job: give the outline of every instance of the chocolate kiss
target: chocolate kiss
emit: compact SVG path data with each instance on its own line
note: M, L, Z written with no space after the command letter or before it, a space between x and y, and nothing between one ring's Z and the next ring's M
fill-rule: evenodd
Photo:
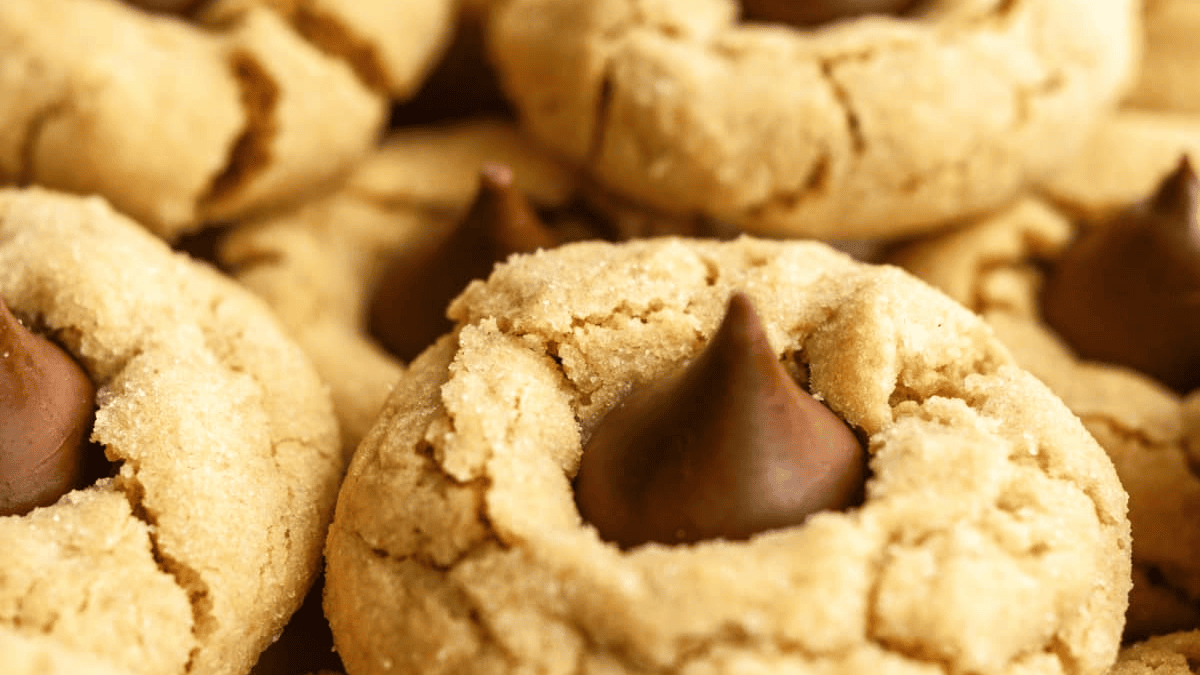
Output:
M445 314L447 305L471 280L486 277L497 262L512 254L554 247L558 242L515 186L511 168L497 163L489 163L482 168L478 193L466 216L448 236L420 250L414 250L392 260L382 275L368 310L369 331L392 353L402 360L411 360L438 337L452 329L452 324Z
M797 385L780 363L748 298L740 293L731 297L725 319L705 350L684 370L658 383L634 390L600 421L585 447L574 485L576 502L582 517L596 527L601 537L626 549L647 542L678 544L717 538L744 539L762 531L799 524L816 511L851 507L861 501L865 479L865 452L847 425Z
M35 507L49 505L78 485L85 474L85 437L90 433L94 412L94 386L87 375L68 354L51 342L32 333L19 323L0 299L0 516L24 514Z
M1084 233L1067 249L1048 274L1039 295L1044 319L1084 359L1122 365L1141 371L1183 394L1200 387L1200 227L1197 223L1197 207L1200 185L1186 157L1149 199L1126 210L1110 222Z
M799 27L810 27L867 14L900 14L915 4L915 0L829 0L820 2L803 0L742 0L743 18L749 21L783 23Z

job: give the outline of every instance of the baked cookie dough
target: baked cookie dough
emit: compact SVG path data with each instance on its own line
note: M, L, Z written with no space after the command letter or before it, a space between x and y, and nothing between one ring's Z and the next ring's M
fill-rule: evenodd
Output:
M746 237L728 242L667 237L622 243L582 242L508 259L486 281L473 282L449 309L459 326L411 363L353 458L327 542L326 611L347 670L358 675L393 672L694 673L727 672L912 673L1100 673L1115 659L1129 584L1129 537L1124 494L1103 451L1049 389L1018 368L981 320L896 268L865 265L816 242L769 242ZM706 344L734 292L746 293L762 319L773 352L794 377L856 431L868 447L870 476L861 507L813 515L804 525L769 531L743 541L707 540L689 546L649 544L621 550L580 519L571 486L588 436L631 387L670 372Z
M517 186L536 205L548 212L556 228L570 236L587 236L590 220L574 209L582 189L577 177L518 133L511 123L494 120L469 120L447 125L409 128L393 132L380 149L360 165L337 192L317 198L293 210L236 226L219 246L218 257L244 285L265 298L329 384L347 451L352 451L374 421L404 364L382 349L367 329L369 303L391 258L435 238L443 237L463 216L480 186L480 169L486 162L500 162L511 168ZM629 235L644 233L653 220L610 203L613 221Z
M33 188L0 190L0 295L18 318L56 341L76 359L96 385L96 413L91 435L112 465L112 475L61 496L53 505L0 519L0 629L56 645L134 675L245 674L299 604L318 569L323 539L343 467L335 421L327 394L299 348L289 341L263 303L222 275L177 253L96 197L83 198Z
M830 239L893 236L931 229L951 219L997 207L1071 157L1115 101L1132 75L1139 43L1138 5L1128 0L935 0L919 3L906 16L870 16L802 29L774 23L738 21L741 4L734 0L512 0L499 5L490 24L491 54L523 124L538 138L614 190L672 213L703 213L754 232Z
M94 656L77 653L67 649L52 639L40 636L23 634L0 626L0 652L4 657L4 672L8 675L130 675L129 671L124 671L97 660Z
M1200 116L1185 113L1122 109L1100 123L1097 132L1068 164L1042 182L1039 188L1044 195L1071 214L1086 219L1101 219L1151 194L1164 177L1177 167L1181 156L1189 156L1195 165L1200 166Z
M1197 675L1200 671L1200 630L1156 636L1122 650L1117 662L1108 675Z
M219 27L202 28L175 16L149 13L116 0L41 0L0 3L0 49L5 63L0 70L0 99L7 101L0 113L0 184L35 184L79 194L98 194L160 236L170 240L209 221L230 219L289 202L339 177L374 143L385 113L383 99L363 86L345 63L318 52L270 10L254 9Z
M1047 282L1046 270L1063 258L1073 236L1094 223L1073 219L1042 201L1031 198L959 230L918 241L892 253L891 259L981 315L1026 369L1044 381L1083 422L1112 458L1129 498L1129 512L1133 530L1133 585L1126 635L1135 638L1200 626L1200 518L1200 447L1200 391L1184 397L1138 371L1104 362L1080 359L1056 329L1047 324L1039 300L1040 288ZM1178 314L1180 322L1195 318L1194 312ZM1130 283L1139 273L1130 271Z
M1200 113L1200 44L1194 39L1200 28L1200 4L1190 0L1145 0L1144 21L1144 52L1140 72L1125 100L1126 104L1135 108L1176 111L1196 114Z
M213 0L202 7L200 17L207 23L220 23L257 7L268 7L283 17L297 32L323 52L348 64L363 84L390 98L403 99L413 96L453 33L457 0Z

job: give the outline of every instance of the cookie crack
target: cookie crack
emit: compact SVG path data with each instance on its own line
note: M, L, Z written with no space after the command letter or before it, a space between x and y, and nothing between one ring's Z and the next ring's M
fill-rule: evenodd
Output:
M215 176L199 202L206 207L232 199L259 173L270 164L272 156L271 144L277 132L276 112L281 95L278 85L252 54L244 50L235 50L229 56L229 66L238 85L245 117L245 123L242 131L233 144L223 170Z
M214 615L209 590L200 573L194 568L167 553L160 541L157 516L145 504L145 488L138 479L138 462L126 459L127 471L123 469L118 479L121 490L129 504L132 515L146 526L147 535L151 545L151 554L160 572L169 575L186 594L192 611L192 623L191 632L196 642L189 653L184 669L185 673L191 672L199 652L206 638L216 631L216 619Z
M388 93L390 80L386 67L376 49L365 39L332 14L315 9L310 2L305 2L295 9L289 18L292 26L302 37L326 55L344 62L361 82L372 91L383 94Z

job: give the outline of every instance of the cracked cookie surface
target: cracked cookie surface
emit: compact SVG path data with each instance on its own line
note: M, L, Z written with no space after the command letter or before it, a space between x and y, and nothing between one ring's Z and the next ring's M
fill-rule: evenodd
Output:
M149 14L115 0L23 0L0 3L0 50L6 57L0 73L0 97L9 102L0 113L0 183L33 184L83 194L99 194L161 237L172 239L211 220L232 218L286 202L339 176L372 144L383 122L384 101L359 83L347 65L315 50L271 11L256 8L217 28L203 29L174 16Z
M200 14L201 20L210 23L221 23L254 7L268 7L282 16L301 35L324 53L347 63L364 85L390 98L405 99L415 93L434 62L448 43L452 33L457 0L430 0L408 1L384 0L216 0L205 5Z
M343 465L329 398L301 351L287 339L263 303L212 269L177 254L98 198L81 198L32 188L0 191L0 293L16 315L44 329L77 359L97 386L97 410L92 435L116 469L115 475L63 496L51 506L0 520L0 628L54 643L135 674L244 674L296 608L318 569L321 547Z
M1194 515L1200 510L1200 467L1197 457L1199 395L1183 398L1142 374L1118 366L1079 359L1060 336L1044 322L1037 299L1045 268L1060 256L1081 224L1041 201L1032 198L957 231L913 243L893 253L890 260L915 273L982 316L1025 367L1059 395L1107 451L1128 494L1133 536L1133 584L1126 632L1135 638L1200 626L1200 523Z
M733 0L513 0L500 4L491 23L492 56L523 123L541 140L617 191L671 212L700 212L754 232L832 238L890 236L934 228L946 220L1001 205L1029 181L1045 174L1074 153L1129 79L1137 51L1136 8L1129 0L942 0L922 4L919 14L899 18L871 16L806 30L765 23L738 23L739 4Z
M707 673L712 672L914 673L1099 673L1115 659L1129 583L1129 536L1124 494L1106 456L1057 398L1022 370L976 317L896 268L864 265L819 243L771 242L744 237L728 243L665 237L617 244L586 242L508 259L486 282L473 282L449 309L459 326L412 362L353 459L327 543L326 611L349 672ZM772 348L790 372L867 441L870 473L864 504L848 511L817 513L803 525L765 532L745 541L714 540L683 546L644 545L623 552L581 521L571 486L587 436L634 383L652 380L695 355L717 326L731 292L746 292L762 318Z

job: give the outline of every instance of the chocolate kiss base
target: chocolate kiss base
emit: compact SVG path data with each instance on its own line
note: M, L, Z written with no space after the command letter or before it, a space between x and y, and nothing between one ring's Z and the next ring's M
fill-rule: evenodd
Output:
M686 369L667 380L637 389L602 419L586 444L574 484L576 503L584 520L596 527L601 537L626 549L647 542L678 544L718 538L743 540L758 532L800 524L813 512L857 506L864 499L865 452L853 433L839 418L795 383L774 354L749 299L741 293L732 296L724 321L703 352Z
M93 480L100 471L97 448L86 441L93 423L95 389L90 379L68 354L53 343L32 333L19 323L0 298L0 516L21 515L36 507L52 504L62 495Z

